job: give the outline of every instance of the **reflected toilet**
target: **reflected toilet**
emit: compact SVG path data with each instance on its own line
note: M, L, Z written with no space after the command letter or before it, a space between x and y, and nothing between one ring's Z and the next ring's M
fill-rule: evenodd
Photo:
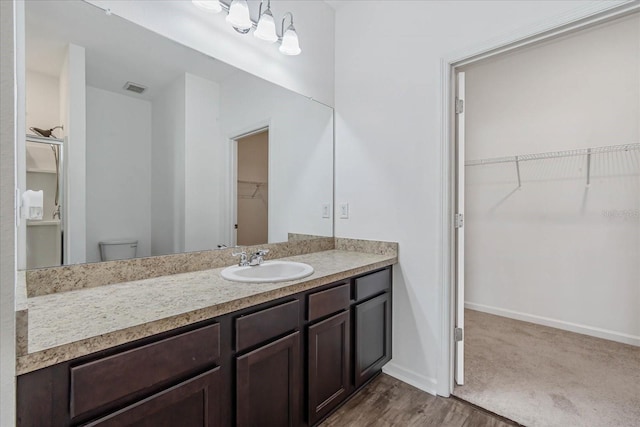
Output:
M101 261L107 261L127 259L135 258L138 244L138 240L134 239L120 239L118 240L105 240L99 242L100 256Z

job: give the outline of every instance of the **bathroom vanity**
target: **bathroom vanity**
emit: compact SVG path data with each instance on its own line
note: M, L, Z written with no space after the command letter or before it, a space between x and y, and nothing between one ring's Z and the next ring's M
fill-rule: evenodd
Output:
M84 339L26 355L19 363L18 392L18 426L118 426L122 425L167 426L229 426L270 425L302 426L318 424L377 374L391 357L391 265L397 261L397 255L383 255L343 250L329 250L287 258L313 265L316 272L305 279L277 284L232 283L219 277L221 268L133 282L139 286L126 287L124 298L140 299L144 294L160 302L164 291L175 293L175 286L184 286L183 293L176 296L179 315L173 317L173 325L180 325L179 319L189 324L172 328L167 326L165 314L147 314L149 322L95 336L89 336L100 332L100 315L86 321L87 335ZM89 293L99 298L125 288L120 283L58 294L81 302ZM214 304L196 302L204 285L221 300ZM123 330L131 336L149 335L109 347ZM30 309L45 309L35 301L44 298L43 304L56 301L50 295L34 298ZM121 316L131 316L134 304L121 307ZM88 316L92 309L78 306L79 316ZM31 313L39 323L47 320L36 313ZM184 305L192 304L195 310L184 312ZM36 336L29 341L33 349L37 349ZM102 339L106 348L94 352L91 347L100 348ZM190 296L188 287L195 287L197 292ZM166 331L154 334L160 324Z

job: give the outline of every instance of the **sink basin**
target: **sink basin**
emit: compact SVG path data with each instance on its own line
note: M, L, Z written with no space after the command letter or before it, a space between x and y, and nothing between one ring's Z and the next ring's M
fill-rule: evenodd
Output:
M288 281L300 279L311 275L314 271L313 267L304 263L285 261L266 261L258 266L245 266L247 267L234 266L228 267L221 271L221 275L224 279L236 282L255 283L270 283Z

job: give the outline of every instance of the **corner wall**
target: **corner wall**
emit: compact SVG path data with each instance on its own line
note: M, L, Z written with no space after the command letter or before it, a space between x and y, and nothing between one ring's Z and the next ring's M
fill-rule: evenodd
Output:
M152 103L151 179L151 255L162 255L180 252L184 251L184 186L185 178L184 161L185 139L185 77L183 74L156 96Z
M64 205L67 209L63 213L64 231L65 264L86 263L86 84L85 49L80 46L69 44L60 77L60 105L61 123L64 127L65 140L64 183Z
M185 251L208 250L222 244L229 245L227 213L219 207L228 204L226 184L226 165L228 157L220 127L220 84L186 73L185 78L185 165L185 184L184 225Z

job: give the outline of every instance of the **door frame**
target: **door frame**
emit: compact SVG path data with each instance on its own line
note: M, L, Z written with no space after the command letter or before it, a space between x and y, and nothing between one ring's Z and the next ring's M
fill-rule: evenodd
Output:
M640 2L629 0L600 1L547 21L543 24L523 29L500 38L465 50L451 53L441 59L440 88L441 134L441 195L440 238L442 245L440 256L440 306L441 310L440 353L438 363L437 394L447 397L454 391L455 355L454 332L456 316L456 253L454 219L457 195L455 187L457 172L456 168L455 109L456 72L460 67L502 54L543 42L640 11Z
M229 246L234 248L237 244L237 233L235 226L237 223L237 141L242 138L266 131L268 131L268 145L269 149L268 162L268 182L271 182L272 167L271 160L272 128L271 119L267 119L255 123L242 129L230 133L227 138L228 142L229 156L228 174L227 175L229 180L227 185L228 191L229 208L227 224ZM270 218L271 212L270 204L268 207L268 218ZM270 186L267 186L269 200L271 197L270 190Z

